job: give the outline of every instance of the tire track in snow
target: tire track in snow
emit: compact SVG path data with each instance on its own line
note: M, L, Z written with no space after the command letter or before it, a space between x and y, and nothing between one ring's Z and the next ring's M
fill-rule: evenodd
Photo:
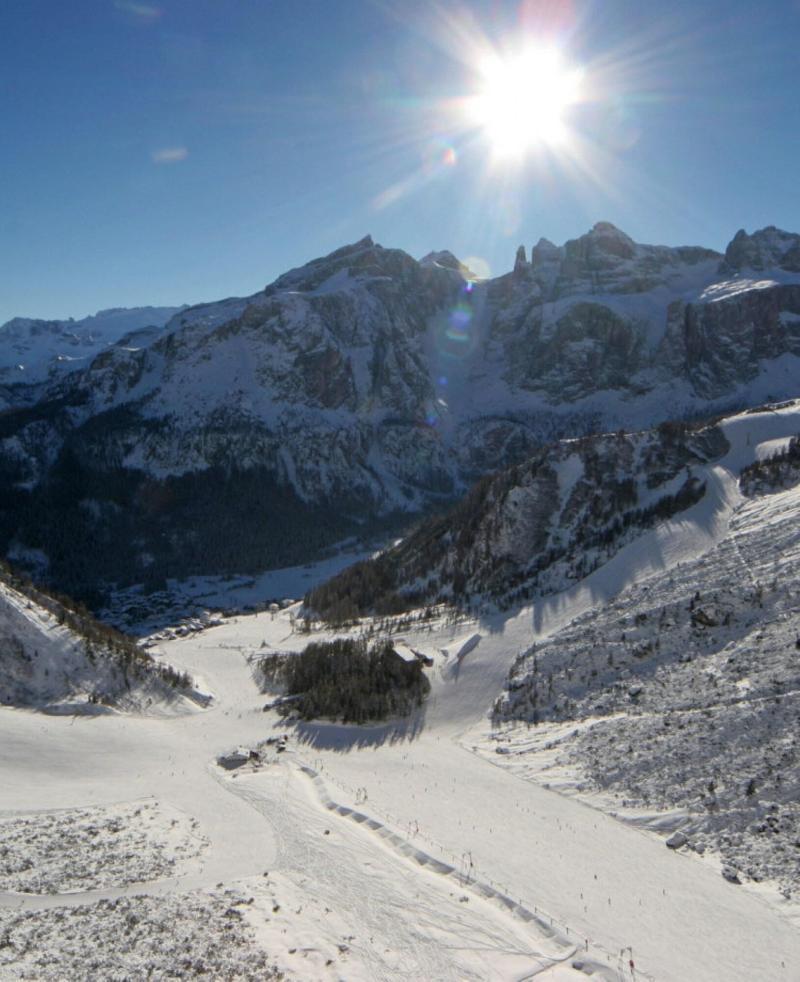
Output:
M529 979L559 962L532 946L530 950L513 947L516 930L502 940L496 925L478 923L476 911L465 908L460 918L458 901L450 901L450 912L445 914L439 893L425 889L421 877L410 916L408 887L397 881L396 873L372 842L355 833L351 839L323 838L324 817L328 809L323 808L313 785L306 785L302 766L293 767L284 757L285 774L278 778L288 786L295 779L307 786L310 793L283 798L256 785L231 780L229 789L259 810L275 828L285 847L286 862L274 871L290 879L302 890L311 882L317 901L347 909L354 925L360 925L359 937L344 938L369 968L370 982L416 982L420 979L453 980L484 978L488 976L464 975L454 964L451 949L494 955L514 955L538 966L536 971L512 977ZM403 954L402 964L389 965L374 948L373 939L378 937ZM407 870L416 885L417 871L403 862L400 868ZM420 931L419 924L436 924L435 932Z
M456 881L460 889L467 890L538 930L537 942L543 937L560 950L557 954L546 954L552 963L546 970L572 960L589 974L609 969L616 957L596 943L587 939L579 946L569 935L569 928L561 925L552 917L536 908L532 910L487 882L461 874L456 867L433 857L381 822L363 812L337 802L330 795L323 779L315 769L299 761L298 768L311 780L321 804L329 811L375 833L395 852L405 859L431 872ZM580 952L594 949L603 961L580 957ZM655 982L652 976L638 970L637 978ZM621 972L617 974L621 980L625 977Z

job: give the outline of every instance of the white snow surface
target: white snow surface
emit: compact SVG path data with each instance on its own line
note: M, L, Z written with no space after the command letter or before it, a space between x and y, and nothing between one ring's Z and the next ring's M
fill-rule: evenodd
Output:
M760 444L800 432L800 406L773 412L739 415L722 423L732 447L726 458L706 468L707 495L696 506L624 547L611 561L571 589L509 615L466 620L411 621L397 627L407 646L434 657L429 700L410 720L369 727L289 723L265 711L247 659L260 652L302 650L310 636L295 630L296 608L231 619L200 634L164 643L156 650L203 681L216 697L210 710L169 719L108 716L86 723L14 709L0 709L0 806L19 814L44 808L98 807L145 796L196 819L208 846L184 875L136 886L136 892L164 902L193 890L209 897L218 882L253 900L244 915L269 956L288 977L367 979L649 979L702 982L793 979L800 960L800 935L785 913L752 890L726 882L715 868L665 849L662 839L528 779L475 752L489 733L488 713L516 656L627 589L703 556L728 537L732 518L741 501L735 475ZM110 887L87 894L32 899L0 893L0 925L18 909L46 919L54 908L84 907L97 923L130 888ZM214 764L219 753L289 731L288 751L228 773ZM481 638L463 658L441 657L442 649L458 652L477 634Z

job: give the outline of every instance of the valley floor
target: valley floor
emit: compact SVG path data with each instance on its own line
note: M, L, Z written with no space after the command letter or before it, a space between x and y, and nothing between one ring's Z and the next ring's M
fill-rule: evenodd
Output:
M108 816L146 800L163 819L151 836L152 873L129 863L131 848L108 844L119 870L115 884L81 873L92 847L85 816L71 846L75 869L52 869L48 887L63 892L21 895L19 874L0 883L0 978L65 978L90 978L161 977L169 966L180 977L263 978L271 965L288 977L315 979L648 979L701 982L793 979L800 960L800 933L785 912L749 888L727 883L712 864L665 849L663 839L508 769L502 755L483 755L489 730L487 713L517 655L633 585L697 559L726 537L738 499L731 469L745 437L733 424L731 459L708 469L709 495L680 519L647 533L574 588L509 616L474 622L419 624L401 635L411 646L433 656L432 693L420 714L403 724L356 728L332 725L288 724L264 708L247 659L264 652L301 650L309 636L294 631L291 610L231 619L198 635L164 643L152 651L191 673L216 699L210 708L179 715L67 717L0 708L0 819L13 824L57 808L75 826L74 809L97 809L89 817L108 840ZM220 752L256 745L283 732L290 734L286 753L267 752L261 762L227 772L214 763ZM177 940L171 965L169 944L158 933L161 922ZM800 430L796 413L784 421L787 434ZM469 651L464 643L477 633L482 637Z

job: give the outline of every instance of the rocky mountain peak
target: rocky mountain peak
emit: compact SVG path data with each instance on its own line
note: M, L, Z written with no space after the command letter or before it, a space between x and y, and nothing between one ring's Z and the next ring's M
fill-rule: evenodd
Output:
M404 279L419 270L420 264L409 255L399 249L384 248L368 235L354 243L340 248L325 256L312 260L303 266L288 271L265 288L264 295L269 297L286 292L309 293L319 290L342 286L348 279L393 278Z
M375 243L371 235L367 234L361 239L354 243L343 246L328 255L327 259L334 260L347 256L354 255L375 247Z
M800 272L800 235L783 231L773 226L768 226L749 235L743 228L739 230L726 248L722 271L735 272L744 269L762 270L772 268L779 268L792 272Z
M524 245L520 245L517 250L515 260L514 269L514 273L518 273L525 270L529 269L530 265L527 260L525 247Z
M594 249L625 259L633 257L636 251L636 244L630 237L611 223L603 220L595 224L589 233L581 238L589 241Z
M633 240L609 222L597 222L590 231L577 239L568 241L564 246L565 258L562 274L569 277L586 275L598 271L612 269L636 256L637 248Z
M420 265L425 267L432 266L438 266L458 271L463 270L463 265L460 261L453 253L448 250L441 250L430 252L420 259Z
M531 254L531 263L534 268L549 264L560 262L563 257L563 250L546 238L541 237L537 243L532 249Z

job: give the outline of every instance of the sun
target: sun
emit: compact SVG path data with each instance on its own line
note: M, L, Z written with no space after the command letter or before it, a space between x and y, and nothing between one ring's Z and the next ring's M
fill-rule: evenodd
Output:
M502 157L519 156L537 145L556 146L564 143L568 134L566 119L569 108L580 99L581 71L566 64L558 49L530 48L520 53L504 57L497 55L487 58L480 68L481 84L479 91L469 102L469 112L472 123L483 131L495 153Z

